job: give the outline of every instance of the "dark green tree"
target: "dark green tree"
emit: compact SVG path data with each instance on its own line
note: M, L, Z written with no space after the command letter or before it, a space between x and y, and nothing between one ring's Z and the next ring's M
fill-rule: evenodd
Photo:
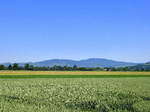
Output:
M5 66L4 65L0 65L0 70L5 70Z
M15 70L19 70L19 65L16 63L14 63L12 67L14 71Z
M24 69L26 70L30 70L30 65L29 64L25 64Z
M12 70L12 65L11 64L8 66L8 70Z

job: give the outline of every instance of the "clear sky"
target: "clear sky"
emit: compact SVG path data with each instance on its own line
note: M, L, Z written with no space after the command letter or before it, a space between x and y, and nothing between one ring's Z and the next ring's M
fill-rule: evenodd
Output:
M0 0L0 63L5 62L19 62L38 61L56 58L63 59L73 59L100 58L105 58L124 61L137 62L143 62L150 61L150 0Z

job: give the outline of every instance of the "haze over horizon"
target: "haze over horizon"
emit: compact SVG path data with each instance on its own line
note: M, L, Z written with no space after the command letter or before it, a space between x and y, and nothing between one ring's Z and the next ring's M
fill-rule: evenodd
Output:
M134 62L141 63L150 61L150 20L150 6L149 8L150 0L112 0L68 0L54 0L56 1L48 0L4 0L0 2L0 63L9 62L33 62L46 60L53 59L71 59L76 60L92 58L102 58L128 62Z

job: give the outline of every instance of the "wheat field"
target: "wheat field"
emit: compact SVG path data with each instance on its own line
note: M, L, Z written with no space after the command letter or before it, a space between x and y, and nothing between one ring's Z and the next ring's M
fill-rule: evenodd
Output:
M0 71L0 75L150 75L150 72L120 72L104 71Z

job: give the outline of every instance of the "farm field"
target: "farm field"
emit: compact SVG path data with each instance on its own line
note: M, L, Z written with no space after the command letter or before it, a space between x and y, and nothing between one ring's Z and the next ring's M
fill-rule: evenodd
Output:
M0 71L0 78L94 78L111 77L150 77L150 72L115 72L109 71L111 72L107 71Z
M150 72L111 72L89 71L0 71L0 112L150 112Z
M15 79L0 79L0 111L3 112L150 112L150 78L146 78L141 78L64 78L49 78Z
M2 70L4 71L0 71L0 75L150 75L150 72L127 72L111 71L12 71Z

